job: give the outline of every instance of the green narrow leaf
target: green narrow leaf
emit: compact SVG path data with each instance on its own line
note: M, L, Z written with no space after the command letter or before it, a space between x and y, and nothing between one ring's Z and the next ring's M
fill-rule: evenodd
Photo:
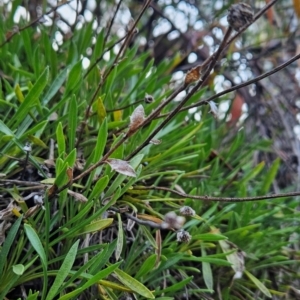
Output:
M98 97L97 104L97 110L98 120L100 124L101 124L106 117L106 110L102 100L102 96Z
M69 109L69 116L68 129L69 147L69 152L72 151L75 146L76 132L78 121L78 108L77 104L76 97L74 94L71 98Z
M78 248L79 242L79 240L77 240L70 249L67 254L63 262L51 287L47 296L46 300L52 300L56 295L60 287L61 287L69 273L74 263L76 256Z
M27 139L35 145L39 147L41 147L45 149L49 148L48 147L41 139L32 135L27 135Z
M104 31L105 33L104 27L99 34L98 33L97 39L92 56L92 61L96 61L98 57L102 54L104 46Z
M20 104L21 103L24 101L24 96L18 83L15 87L15 93Z
M68 79L66 85L65 95L69 95L69 93L73 93L80 88L80 84L79 84L82 77L82 60L79 60L71 69L70 73L69 71Z
M30 289L29 294L27 298L27 300L34 300L38 299L39 292L35 292L33 295L31 290Z
M31 67L33 67L33 53L32 46L33 44L31 40L30 35L28 30L25 30L21 32L22 40L23 38L23 43L26 54L26 60Z
M20 277L20 275L16 275L14 272L12 276L11 276L9 281L5 287L3 287L3 289L0 295L0 299L6 299L5 297L7 294L11 289Z
M104 190L106 187L109 181L109 179L107 175L98 180L95 185L93 189L88 198L88 200L97 199Z
M95 275L100 270L104 267L111 258L115 250L116 244L116 240L113 241L113 242L108 245L107 250L105 253L103 253L102 259L97 262L97 264L94 264L90 267L89 272L91 275Z
M266 175L264 177L263 184L262 182L261 194L265 194L269 192L271 185L277 174L278 170L280 166L280 159L278 158L276 159L275 159Z
M45 299L48 284L47 265L47 258L42 244L36 232L30 225L26 224L24 224L25 233L26 233L28 239L35 250L38 254L40 258L42 264L43 272L43 278L44 282L43 286L42 299Z
M158 247L156 241L153 236L152 234L146 226L140 225L140 228L143 232L148 241L154 249L158 249Z
M65 139L63 131L62 123L60 122L59 122L56 130L56 134L58 149L59 156L61 156L64 152L65 154Z
M201 234L193 235L193 240L210 241L216 241L229 239L225 236L220 234L215 234L207 233L205 234Z
M106 144L108 132L107 127L107 120L106 117L100 127L98 132L96 145L93 151L86 162L85 169L89 167L91 163L95 163L99 161L103 154ZM88 190L89 189L94 179L95 175L99 170L96 169L90 173L86 186Z
M17 128L19 124L23 121L28 114L34 103L37 102L38 98L43 91L47 83L49 75L49 69L47 66L46 68L27 95L24 100L21 104L19 108L16 112L12 118L9 123L9 128L13 124L15 129L16 128Z
M34 300L38 299L39 292L35 292L33 295L31 290L30 289L29 294L27 298L27 300Z
M75 280L76 280L84 273L89 269L89 274L93 274L90 270L93 266L98 266L102 263L104 263L105 264L109 258L105 258L107 252L108 246L107 244L104 249L100 252L94 256L92 257L75 272L77 273L72 274L72 275L68 281L60 288L59 292L64 291L62 290L66 288ZM84 284L84 280L80 283L83 285Z
M173 292L173 293L179 290L182 290L193 278L193 276L191 276L169 287L159 291L159 295L164 294L162 293Z
M113 221L113 219L111 218L107 219L105 219L99 220L85 226L76 233L76 235L78 235L85 234L102 230L107 227L111 225Z
M13 136L14 138L14 133L9 129L5 123L4 124L2 120L0 120L0 132L1 132L8 136Z
M258 288L261 292L267 296L267 297L272 298L272 296L270 292L263 283L256 278L256 277L246 270L244 270L244 272L248 277Z
M117 214L118 220L118 230L117 243L116 247L115 254L116 261L118 261L121 255L123 247L124 236L123 229L123 225L122 221L121 216L118 212Z
M92 31L93 29L93 22L88 22L90 23L85 23L85 28L82 28L81 31L80 39L79 44L79 50L81 54L85 54L87 49L91 42L91 39L93 35Z
M49 102L55 95L59 90L65 81L67 76L68 68L65 68L54 80L49 88L47 92L43 98L42 104L46 106Z
M45 120L38 123L34 126L32 127L23 134L20 138L20 140L21 140L29 135L33 135L39 138L44 131L48 124L48 120Z
M206 262L202 262L202 272L204 281L206 286L209 290L213 291L213 277L211 268L210 263ZM201 244L201 249L202 257L206 257L206 252L205 248L203 244Z
M60 187L67 183L69 179L68 180L67 171L68 167L69 167L67 163L66 163L62 165L60 169L61 170L55 180L55 184L59 187Z
M151 291L140 282L135 279L126 273L119 269L118 269L114 271L119 281L132 290L142 296L151 299L155 299L155 297Z
M68 155L65 159L65 163L68 163L68 166L73 167L75 164L77 155L77 151L75 147Z
M140 268L138 272L135 276L135 278L140 278L145 275L150 271L148 270L153 270L155 268L155 264L157 257L157 255L156 254L152 254L146 259Z
M3 270L5 264L7 260L7 256L14 241L22 220L22 217L19 217L13 225L9 231L7 236L3 244L0 254L0 277L1 277Z
M25 232L31 244L40 257L41 261L45 268L47 268L47 260L43 246L36 232L30 225L26 224L24 224Z
M106 277L117 269L121 262L117 262L119 263L114 264L99 272L85 283L83 286L59 298L59 300L67 300L73 298L80 293L81 293L88 288L93 285L100 281L101 279Z
M107 126L107 119L105 118L99 129L97 138L97 142L95 148L93 160L94 163L98 161L101 157L105 148L107 140L108 131Z
M265 165L265 162L263 161L261 162L253 169L246 175L245 175L239 183L240 186L242 186L242 185L247 183L250 180L256 177L262 170Z

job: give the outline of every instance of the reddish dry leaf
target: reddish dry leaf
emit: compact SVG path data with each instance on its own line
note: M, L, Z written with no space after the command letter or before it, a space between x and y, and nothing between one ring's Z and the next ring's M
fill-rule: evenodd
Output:
M151 215L143 214L138 214L137 218L138 217L140 219L141 219L153 222L159 224L161 224L163 221L157 217Z
M145 113L144 109L142 105L137 106L130 117L130 122L128 134L129 135L135 132L140 126L144 121L145 119Z
M194 82L200 79L201 70L201 66L196 66L198 67L193 68L187 72L185 79L185 83L186 85Z
M74 197L76 201L81 201L79 202L84 203L88 201L88 199L86 197L79 193L69 190L66 192L73 197Z
M72 182L73 180L73 172L72 168L68 167L70 168L67 168L66 172L69 182Z
M55 194L58 189L57 185L55 184L51 186L48 190L48 196L53 196L51 195Z
M273 25L274 18L273 7L272 7L268 9L266 13L267 14L267 18L271 26L272 25ZM270 1L271 0L266 0L266 3L267 5ZM298 1L300 0L295 0Z
M230 124L228 125L235 125L239 120L242 114L242 107L244 103L244 101L243 97L239 94L237 92L235 99L234 99L232 104L230 114L231 112L231 117L228 123Z
M300 18L300 1L298 0L293 0L294 7L297 17Z
M118 159L109 159L105 162L109 164L112 169L121 174L132 177L136 177L136 175L135 171L130 165L127 161L125 161Z

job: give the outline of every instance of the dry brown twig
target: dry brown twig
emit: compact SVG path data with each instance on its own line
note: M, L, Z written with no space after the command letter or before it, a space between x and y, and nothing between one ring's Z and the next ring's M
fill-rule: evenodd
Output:
M137 190L155 190L171 192L172 193L182 197L183 198L188 198L196 200L207 201L231 202L243 202L258 201L270 199L284 198L291 197L300 196L300 191L296 192L293 192L277 194L259 196L251 197L236 197L238 198L230 197L222 197L200 196L187 194L165 187L152 186L146 187L141 187L135 186L134 189Z

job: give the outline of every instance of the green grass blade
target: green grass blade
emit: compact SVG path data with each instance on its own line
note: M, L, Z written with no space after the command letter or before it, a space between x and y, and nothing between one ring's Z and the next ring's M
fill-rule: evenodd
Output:
M97 199L104 190L109 182L109 180L108 176L103 176L105 177L100 178L95 185L93 189L88 198L90 200L95 199L93 198Z
M121 217L122 216L118 213L117 212L118 222L118 230L117 243L116 247L115 254L116 261L118 261L120 258L123 248L124 235L123 228L123 223Z
M68 68L65 68L54 80L43 98L42 104L46 106L49 102L55 95L59 90L65 81L67 76Z
M62 123L60 122L59 122L56 130L56 134L58 149L59 156L60 156L64 153L65 153L66 148L65 139L63 131Z
M9 232L5 240L0 253L0 279L2 274L4 266L7 260L7 256L14 241L22 220L22 217L19 217L15 223L14 223Z
M261 292L269 298L272 298L272 296L270 292L263 283L256 278L256 277L246 270L244 272L248 277L257 287Z
M73 151L72 150L75 146L76 132L78 120L78 108L77 104L76 97L74 94L71 98L69 109L69 116L68 129L69 147L69 152Z
M140 282L135 279L126 273L119 269L118 269L114 271L119 281L132 290L140 295L149 299L155 299L155 297L151 291Z
M29 92L9 123L9 127L17 128L19 124L23 121L28 114L33 104L38 101L37 100L40 95L43 91L47 83L49 75L49 68L47 67L38 79L37 81Z
M202 262L202 271L203 277L205 284L208 289L213 291L213 277L210 263L206 262ZM206 251L203 245L201 245L201 251L202 257L206 257Z
M33 247L38 254L41 260L42 264L44 277L43 280L44 281L43 288L42 299L45 299L47 288L48 279L47 272L47 258L42 244L37 233L36 232L30 225L26 224L25 223L24 227L27 237Z
M52 300L56 295L59 289L62 285L64 281L69 274L69 272L71 269L74 263L76 256L78 248L79 242L79 240L77 240L70 249L66 255L66 256L64 260L52 285L47 296L46 300Z
M107 277L110 274L116 270L121 263L122 262L117 262L119 263L114 264L99 272L85 283L83 286L63 296L58 299L61 300L67 300L72 298L81 293L88 288L96 283L103 278Z

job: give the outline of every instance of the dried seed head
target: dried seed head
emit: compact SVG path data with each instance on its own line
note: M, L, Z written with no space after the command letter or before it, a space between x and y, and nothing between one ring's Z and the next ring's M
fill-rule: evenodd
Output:
M236 3L238 4L233 4L229 9L229 14L228 12L227 20L229 24L235 31L239 31L241 27L245 26L244 25L252 22L254 13L250 5L249 5L245 3Z
M38 205L43 205L44 201L42 200L44 200L42 195L36 194L33 198L35 204Z
M144 99L145 103L149 104L153 102L154 100L153 96L151 95L146 94Z
M180 216L177 216L175 212L171 211L172 212L168 212L164 217L164 221L162 224L162 228L166 228L165 229L169 228L180 229L183 225L185 221L185 218Z
M145 120L145 113L144 109L142 105L137 106L130 117L129 131L128 131L127 135L129 136L135 132L142 124Z
M32 151L31 144L30 143L26 143L24 147L23 146L23 150L27 152L31 152Z
M177 241L179 242L183 242L188 243L191 239L192 238L190 234L187 231L181 230L177 232Z
M185 80L185 84L187 85L191 83L195 82L200 79L201 75L201 69L202 67L200 66L196 66L198 67L195 67L189 70L186 75Z
M188 216L194 216L196 214L194 210L190 207L188 206L184 206L180 208L180 211L179 211L181 215Z
M136 175L135 171L131 165L126 161L118 159L107 159L105 162L109 164L112 169L121 174L132 177L136 177Z

